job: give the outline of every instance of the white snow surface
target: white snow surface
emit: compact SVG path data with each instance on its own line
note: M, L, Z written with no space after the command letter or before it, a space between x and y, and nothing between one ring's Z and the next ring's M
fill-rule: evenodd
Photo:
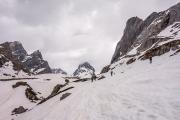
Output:
M77 83L71 83L68 85L76 87L66 92L73 93L68 97L61 101L59 99L62 94L58 95L51 99L40 105L36 106L35 103L30 103L25 97L24 92L24 88L22 87L16 89L12 89L11 85L18 81L0 82L0 97L0 107L0 120L12 120L10 119L19 120L179 120L180 116L180 61L180 54L170 57L171 52L168 53L159 57L153 57L153 61L150 65L149 60L141 61L137 61L129 65L124 64L120 65L121 61L115 63L110 67L117 66L113 70L114 74L112 77L109 72L103 75L107 78L91 83L90 81ZM49 74L45 75L35 76L40 79L34 80L26 80L32 87L36 91L41 91L43 96L46 96L51 93L51 91L55 85L59 83L63 83L64 81L61 77L53 74ZM19 107L21 105L32 110L16 116L11 114L11 112L15 107ZM51 78L51 81L44 80L47 78Z

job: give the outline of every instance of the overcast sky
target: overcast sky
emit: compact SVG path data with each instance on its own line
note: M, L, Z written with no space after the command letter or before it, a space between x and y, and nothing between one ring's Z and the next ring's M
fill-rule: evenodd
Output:
M20 41L23 45L26 50L30 53L38 49L42 52L44 59L47 60L52 68L57 68L59 67L70 73L74 71L81 62L87 61L91 63L98 71L105 65L110 63L111 58L114 52L116 44L120 39L122 35L125 24L128 18L135 16L145 19L148 15L154 11L160 11L164 10L177 3L180 0L0 0L0 43L7 41Z

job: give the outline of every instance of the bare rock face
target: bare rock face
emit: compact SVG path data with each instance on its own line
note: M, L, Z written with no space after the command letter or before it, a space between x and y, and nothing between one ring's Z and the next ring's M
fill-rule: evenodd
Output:
M112 58L111 63L117 62L119 58L125 55L133 49L137 47L137 52L141 52L146 50L151 47L157 42L161 41L165 41L171 38L160 38L156 36L166 28L174 23L178 21L180 21L180 3L177 4L171 7L167 10L157 13L155 12L153 13L144 20L144 21L139 18L135 17L131 18L127 21L123 36L119 42L118 43L114 54Z
M116 47L116 49L111 61L111 63L112 63L118 60L118 58L126 54L129 49L132 45L138 36L141 32L142 30L142 26L143 20L137 17L133 17L131 18L127 21L125 31L124 29L124 34L122 38L118 43Z

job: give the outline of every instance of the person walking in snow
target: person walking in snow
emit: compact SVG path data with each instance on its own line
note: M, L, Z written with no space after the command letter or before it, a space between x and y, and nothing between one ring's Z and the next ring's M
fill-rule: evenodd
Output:
M149 57L150 63L151 65L152 62L152 56Z
M91 81L92 83L94 79L95 81L97 77L96 77L95 73L93 73L91 79Z
M111 71L111 76L113 76L113 71Z

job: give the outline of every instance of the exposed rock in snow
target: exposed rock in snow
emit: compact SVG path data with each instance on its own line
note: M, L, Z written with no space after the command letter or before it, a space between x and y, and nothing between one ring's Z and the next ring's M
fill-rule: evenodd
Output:
M15 108L12 112L12 114L20 114L25 112L29 109L25 109L23 106L19 106L21 107Z

